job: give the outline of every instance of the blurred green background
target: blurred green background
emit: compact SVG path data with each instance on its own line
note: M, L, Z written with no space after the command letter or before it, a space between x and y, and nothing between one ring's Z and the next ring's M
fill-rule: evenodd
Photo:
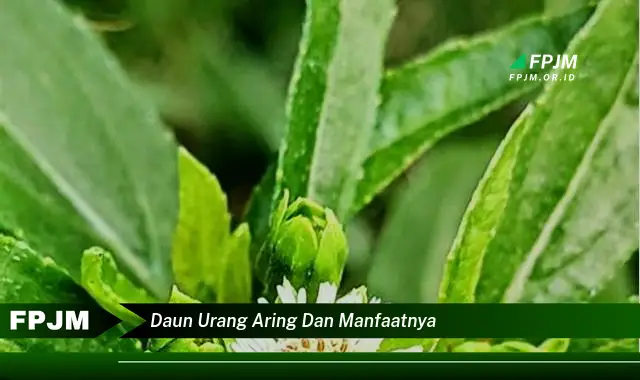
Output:
M217 175L228 196L233 217L240 219L253 186L258 183L268 164L274 160L284 123L284 102L304 17L305 0L66 0L67 5L89 20L143 91L154 100L160 113L182 143ZM392 302L435 302L444 259L471 194L497 145L528 100L522 99L448 138L430 151L348 226L351 249L344 286L349 287L366 283L374 293ZM399 11L388 42L386 65L393 67L428 51L448 39L467 36L503 25L528 14L547 12L561 12L586 1L579 0L398 0ZM599 298L603 301L622 301L630 294L637 294L638 254Z

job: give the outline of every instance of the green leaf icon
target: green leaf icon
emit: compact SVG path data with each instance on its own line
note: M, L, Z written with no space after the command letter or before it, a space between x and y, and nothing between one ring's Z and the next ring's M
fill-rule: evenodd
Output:
M522 69L526 68L526 54L522 54L510 67L512 69Z

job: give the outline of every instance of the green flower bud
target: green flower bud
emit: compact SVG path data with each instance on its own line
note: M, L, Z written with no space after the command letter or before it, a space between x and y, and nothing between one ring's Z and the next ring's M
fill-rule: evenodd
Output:
M332 211L304 198L299 198L290 204L286 190L281 200L272 215L268 237L261 250L257 262L257 271L264 283L267 295L275 295L276 286L282 283L283 278L287 278L295 288L306 288L310 299L315 299L320 282L330 282L339 286L346 261L348 252L347 240L341 225Z

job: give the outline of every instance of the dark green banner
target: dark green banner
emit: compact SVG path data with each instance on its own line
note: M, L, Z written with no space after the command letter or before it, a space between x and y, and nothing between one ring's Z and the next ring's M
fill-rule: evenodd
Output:
M553 354L549 353L527 354L523 353L501 354L409 353L318 353L314 354L300 353L201 353L183 354L177 353L161 354L0 354L0 379L47 378L58 375L65 378L121 378L183 379L206 378L258 379L309 378L390 379L423 377L434 378L442 377L467 379L484 377L517 379L522 378L574 377L615 378L637 378L640 367L640 354Z
M142 318L144 322L127 333L124 338L298 338L313 337L336 338L527 338L531 339L558 338L640 338L640 304L299 304L130 304L125 306ZM54 304L35 305L29 304L0 304L0 338L47 337L95 337L119 323L119 319L99 308L75 304L68 305Z
M126 337L187 338L211 337L226 338L294 338L315 337L338 338L527 338L640 338L640 304L263 304L130 304L125 306L144 319L144 323L128 333Z

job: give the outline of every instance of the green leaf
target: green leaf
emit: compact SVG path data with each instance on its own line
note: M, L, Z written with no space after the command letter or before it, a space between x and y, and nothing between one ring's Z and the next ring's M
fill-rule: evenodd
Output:
M636 353L640 350L639 343L637 339L624 339L614 340L610 339L605 342L601 342L601 345L594 347L593 352L631 352Z
M437 294L445 259L472 193L498 143L498 138L490 138L458 139L444 142L428 153L423 162L409 174L407 182L404 186L396 191L387 212L388 216L378 239L367 281L369 288L382 298L390 302L406 303L417 302L437 302Z
M526 19L501 29L468 39L455 40L445 44L432 52L399 68L387 72L384 78L381 91L381 103L375 131L351 211L353 215L367 204L425 152L442 138L458 129L471 124L520 97L540 87L540 82L510 80L510 74L520 73L509 68L520 55L536 53L557 54L562 52L572 37L586 21L592 9L588 8L557 17L538 16Z
M35 252L25 243L9 237L0 236L0 266L3 270L0 280L0 303L72 303L93 304L94 300L59 267L49 258L44 258ZM118 339L124 332L119 325L98 338L92 339L17 339L9 341L4 340L0 341L0 351L56 352L132 352L141 350L141 345L139 341L134 339Z
M470 342L465 342L458 345L452 348L453 353L454 352L491 352L492 348L491 344L487 342L479 341L468 341Z
M571 339L563 338L551 338L553 339L548 339L543 342L539 347L539 349L545 352L555 352L559 353L567 351L571 343Z
M629 295L633 293L635 287L637 282L636 276L628 267L632 265L632 261L629 261L625 267L620 268L611 281L605 285L603 289L596 295L592 298L590 302L599 303L612 303L627 302Z
M204 301L210 301L215 300L215 290L217 285L219 269L222 265L225 247L230 232L230 216L227 210L227 198L216 178L184 148L179 148L180 197L180 204L179 221L174 238L173 261L174 274L178 287L191 296Z
M573 339L568 350L570 352L629 352L638 353L640 348L638 339Z
M378 352L389 352L406 349L416 346L422 346L424 352L432 352L438 342L437 338L420 339L406 338L391 338L389 339L384 339L379 347Z
M579 8L588 4L592 4L597 2L599 0L545 0L545 12L549 14L562 14L575 9Z
M493 345L487 341L467 341L454 345L451 349L452 352L566 352L570 342L570 339L560 338L553 338L551 339L547 339L538 346L532 345L531 343L516 340L506 341Z
M281 225L284 220L289 202L289 191L285 189L279 201L273 205L272 210L268 215L268 219L267 226L269 227L264 236L264 241L262 241L254 262L254 268L256 276L259 280L265 284L269 283L270 272L273 272L273 258L276 243L278 240L278 233ZM285 277L289 274L288 271L277 276ZM283 271L287 269L283 268Z
M81 282L83 286L103 308L122 320L136 326L144 321L137 315L121 305L124 303L154 303L155 299L144 290L135 286L119 271L116 263L111 254L100 248L94 247L84 252L82 257L81 274Z
M275 179L276 165L271 165L263 175L259 183L253 189L248 203L244 212L243 220L249 224L249 228L253 237L251 245L251 261L255 263L261 248L269 233L269 224L275 185Z
M474 193L460 225L458 233L453 243L452 250L448 255L439 291L439 301L474 302L473 293L482 269L482 254L477 252L491 240L491 227L497 223L502 215L501 211L505 206L512 168L522 134L522 128L513 128L502 142ZM469 237L461 238L460 230L466 231ZM490 232L484 233L486 228Z
M178 209L176 147L152 106L144 102L129 83L124 73L97 38L81 20L75 18L56 1L44 1L36 8L20 0L0 1L0 51L11 52L0 57L0 223L10 229L23 231L28 242L39 252L52 256L79 282L81 251L95 245L109 248L129 274L158 297L167 297L172 283L170 256L172 235L175 227Z
M177 351L181 347L191 346L191 344L195 344L197 347L199 339L189 338L150 338L147 343L146 351L155 352L168 350L169 351ZM178 288L174 286L172 292L169 303L186 304L190 304L201 303L197 300L193 299L181 292Z
M172 259L177 287L193 298L206 302L224 302L248 302L251 296L250 289L251 269L249 259L250 234L246 225L241 225L231 234L231 220L227 207L227 199L218 181L213 174L185 149L180 147L179 152L180 184L180 206L179 221L174 238L173 257Z
M355 214L425 151L440 140L456 130L481 119L491 112L539 87L539 83L509 81L509 65L523 52L561 52L572 36L586 20L591 9L583 9L564 16L550 17L534 17L499 30L466 40L458 40L450 42L423 57L400 68L388 70L383 78L382 101L373 138L374 142L370 147L363 177L358 186L358 191L351 214ZM249 221L254 238L254 255L266 237L267 221L275 185L276 169L271 167L253 192L245 217ZM431 95L436 88L439 92L458 91L454 94L443 96L449 101L444 105L439 97ZM504 61L504 67L495 64L497 57ZM501 74L494 74L497 65ZM484 90L492 90L489 96ZM305 176L301 182L308 182Z
M161 352L225 352L224 346L220 344L213 342L205 342L201 344L194 339L188 338L179 338L174 340L163 348Z
M219 271L220 275L217 288L218 290L217 302L222 303L238 303L251 301L252 289L251 264L250 265L249 251L251 238L247 224L241 224L230 237L226 244L223 261Z
M471 201L449 256L440 292L440 300L446 302L516 302L520 301L549 302L587 300L606 284L637 247L637 210L627 205L637 203L637 124L620 119L620 112L627 108L627 87L633 85L637 68L637 2L608 0L600 3L596 13L571 44L566 54L580 56L575 81L549 82L543 94L523 113L501 145Z
M395 1L389 0L308 0L306 19L288 97L286 134L281 146L277 174L277 195L285 189L290 191L291 198L306 197L333 210L341 220L351 208L355 193L356 181L360 176L362 162L366 155L375 122L379 84L382 73L383 58L387 37L395 12Z
M579 186L572 195L569 190L548 221L539 238L528 255L529 260L521 266L506 295L506 300L514 300L542 302L590 301L613 280L638 247L638 209L629 205L638 203L638 107L620 103L620 99L603 122L589 149L594 153L590 158L587 153L570 185ZM635 76L638 68L634 67L631 74ZM585 172L584 178L580 178L581 170ZM551 225L555 216L556 225ZM529 264L535 260L535 265Z
M319 237L318 249L311 278L311 283L313 288L317 287L324 282L329 282L337 286L341 283L343 272L347 261L348 253L348 244L346 236L342 226L330 209L325 209L325 213L326 225Z
M143 321L139 316L121 305L127 303L152 303L157 302L145 290L137 287L126 278L119 270L115 261L110 253L100 248L93 248L83 252L82 267L82 284L89 293L103 308L119 318L125 323L127 328L138 326ZM147 344L147 351L161 351L178 339L174 338L151 338ZM200 303L184 294L174 285L168 302L173 303Z
M8 340L4 339L0 339L0 353L13 352L24 352L24 350L18 345Z
M491 352L540 352L541 350L537 347L530 344L526 342L516 341L508 341L492 346L491 348Z

